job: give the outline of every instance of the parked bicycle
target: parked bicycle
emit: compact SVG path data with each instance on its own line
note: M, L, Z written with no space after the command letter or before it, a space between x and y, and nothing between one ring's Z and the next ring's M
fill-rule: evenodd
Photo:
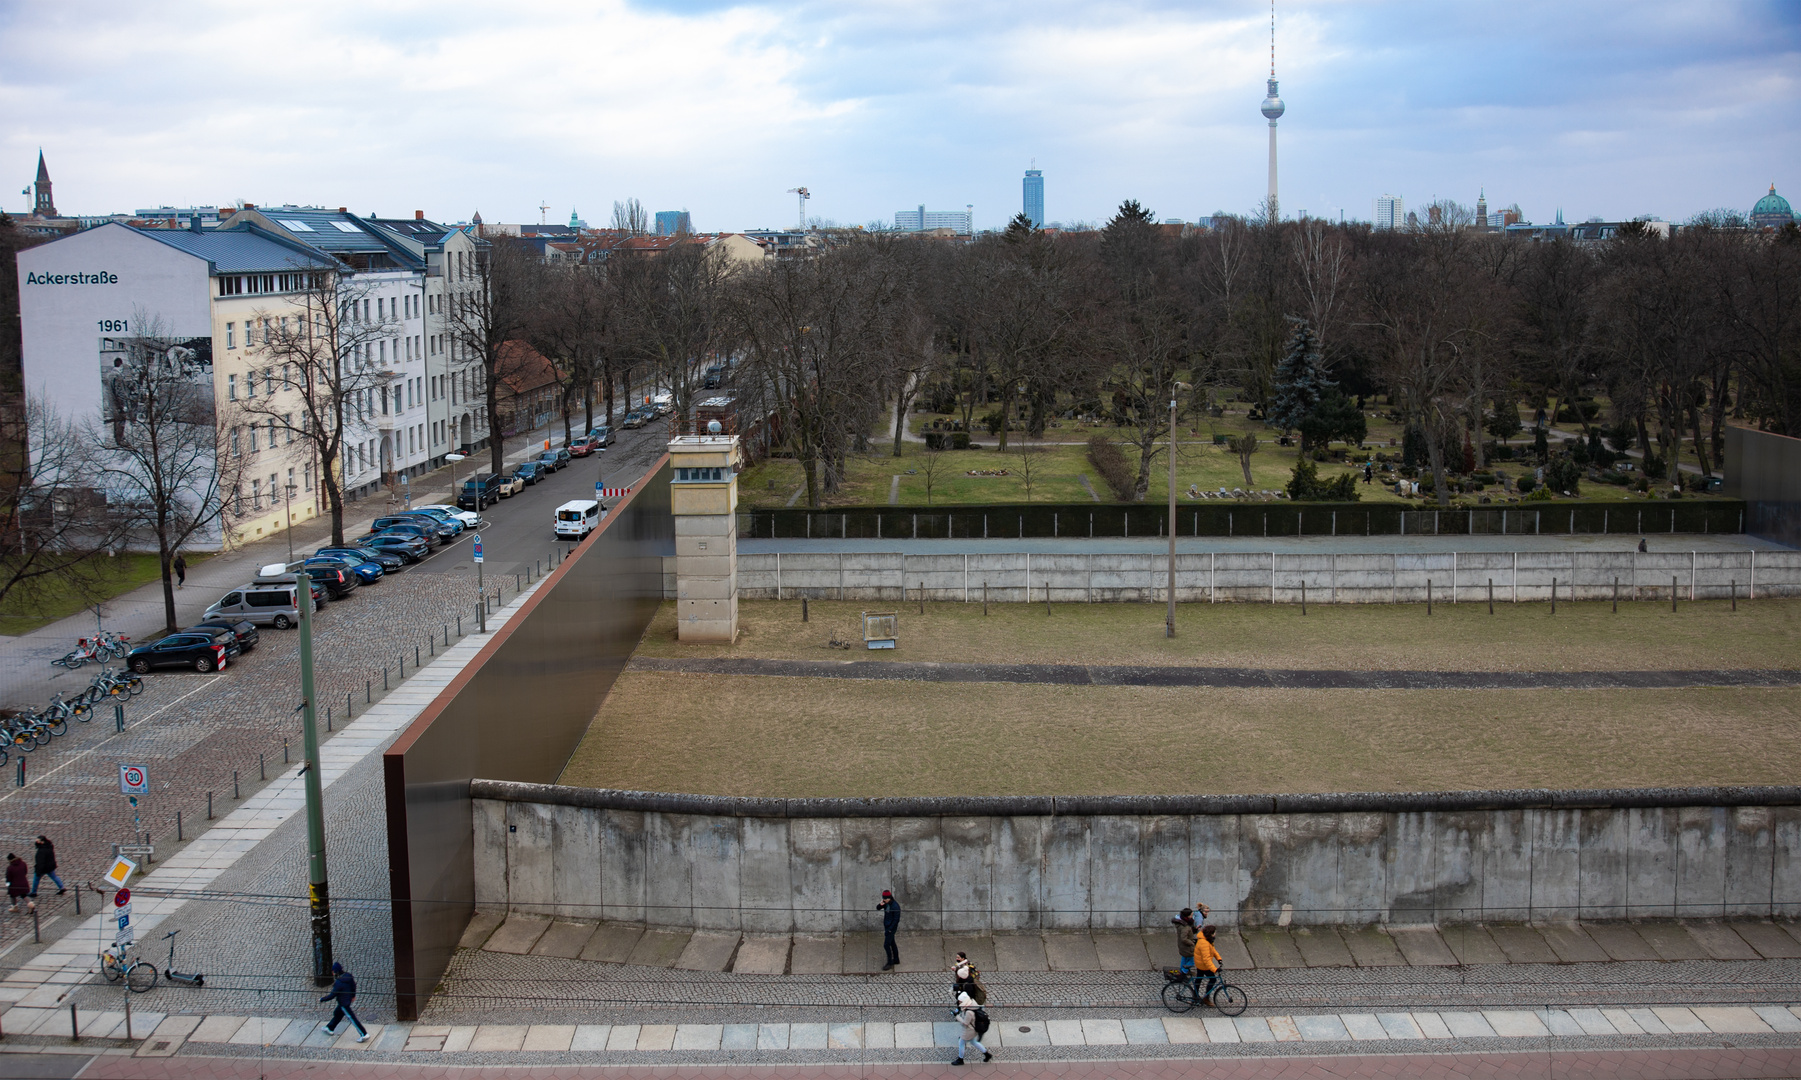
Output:
M1179 969L1165 969L1166 983L1162 991L1162 999L1166 1008L1175 1013L1188 1012L1200 1004L1209 1004L1225 1016L1239 1016L1248 1007L1248 998L1242 989L1223 980L1223 976L1212 976L1202 973L1190 976Z
M123 659L129 650L129 637L111 631L103 631L90 638L78 638L77 648L50 663L72 670L79 668L89 661L103 662L110 658Z
M107 982L116 984L123 978L129 991L136 993L146 992L157 983L157 968L141 958L133 960L126 956L126 945L115 944L107 947L100 952L101 971Z
M84 693L86 700L96 704L109 697L135 696L143 692L145 685L144 680L136 674L115 672L112 668L103 668ZM85 722L90 716L79 716Z

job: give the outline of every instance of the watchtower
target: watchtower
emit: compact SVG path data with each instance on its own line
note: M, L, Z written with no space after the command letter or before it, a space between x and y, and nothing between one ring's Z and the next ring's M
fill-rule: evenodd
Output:
M672 469L671 502L675 530L678 637L681 642L733 643L737 628L736 557L736 477L742 462L738 436L724 434L718 421L708 424L709 433L678 436L668 444Z

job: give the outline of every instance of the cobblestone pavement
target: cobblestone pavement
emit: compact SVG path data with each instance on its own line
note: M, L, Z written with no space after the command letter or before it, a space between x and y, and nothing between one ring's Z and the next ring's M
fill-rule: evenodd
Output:
M71 724L69 734L28 755L26 788L0 788L0 846L30 854L30 840L41 832L54 839L64 882L98 880L110 860L113 845L149 835L160 859L176 840L176 814L182 814L182 836L189 840L206 825L209 791L216 817L234 808L234 772L239 795L246 795L302 757L297 632L263 629L259 646L215 675L164 671L145 676L146 691L126 704L126 730L117 733L110 707L88 724ZM407 570L356 590L348 599L329 603L316 617L314 647L321 727L342 723L347 705L355 714L401 682L401 666L409 674L438 649L458 638L458 614L465 630L474 631L476 600L461 579ZM125 763L147 765L152 787L135 813L118 790L118 765ZM31 939L30 917L0 914L0 948ZM47 887L38 900L40 920L72 915L74 893L57 898ZM511 578L503 584L510 599Z
M1745 1077L1792 1077L1801 1072L1801 1051L1736 1047L1626 1051L1588 1050L1430 1054L1304 1055L1207 1060L1203 1069L1210 1080L1321 1080L1336 1077L1415 1077L1424 1080L1457 1080L1555 1076L1569 1080L1605 1077L1615 1080L1670 1080L1700 1076ZM917 1064L888 1064L863 1061L822 1065L736 1065L681 1069L659 1064L610 1066L605 1074L616 1080L668 1080L672 1077L780 1077L798 1080L850 1080L957 1076L973 1071L948 1067L941 1059ZM168 1061L107 1057L95 1060L81 1075L96 1080L236 1080L280 1080L317 1075L317 1061L185 1056ZM1074 1061L1015 1063L1000 1060L980 1067L981 1074L1015 1080L1187 1080L1199 1072L1195 1061L1178 1059L1135 1061ZM416 1065L342 1061L333 1064L332 1075L354 1080L438 1080L452 1076L466 1080L557 1080L594 1076L593 1065L532 1066ZM74 1071L31 1074L70 1076Z

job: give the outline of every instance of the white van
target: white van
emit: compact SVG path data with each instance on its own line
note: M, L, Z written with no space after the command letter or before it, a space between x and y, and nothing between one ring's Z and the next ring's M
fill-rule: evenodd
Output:
M556 509L555 534L558 539L582 539L597 528L603 512L598 501L590 500L570 500Z

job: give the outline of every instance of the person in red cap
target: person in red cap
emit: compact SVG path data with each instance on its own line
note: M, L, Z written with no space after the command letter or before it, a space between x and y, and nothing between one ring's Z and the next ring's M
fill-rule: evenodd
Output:
M901 909L890 890L884 890L876 909L883 912L884 944L886 962L882 969L886 971L895 968L900 962L895 936L900 920Z

